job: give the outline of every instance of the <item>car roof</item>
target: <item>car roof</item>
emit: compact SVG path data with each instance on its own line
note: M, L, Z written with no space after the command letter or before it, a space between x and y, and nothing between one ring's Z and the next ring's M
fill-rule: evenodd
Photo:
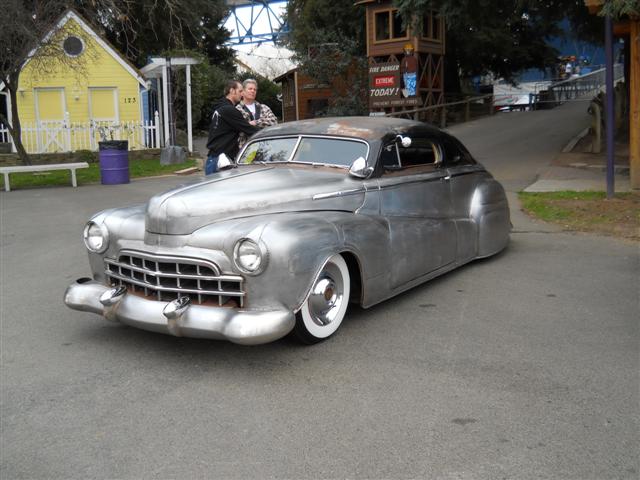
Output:
M254 135L253 139L268 137L288 135L326 135L350 137L368 140L378 140L390 134L398 134L407 132L427 134L438 136L442 135L442 131L431 125L416 121L396 118L384 117L353 116L355 117L325 117L284 123L265 128Z

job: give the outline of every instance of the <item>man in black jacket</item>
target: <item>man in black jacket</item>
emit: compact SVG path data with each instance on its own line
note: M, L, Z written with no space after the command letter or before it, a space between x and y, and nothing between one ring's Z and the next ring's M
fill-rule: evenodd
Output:
M248 122L235 107L242 99L243 88L240 82L233 80L227 83L225 90L225 95L214 107L214 111L210 125L207 145L208 151L208 157L205 163L205 175L215 173L218 169L218 158L223 153L232 161L239 151L238 138L240 132L251 135L259 130L254 121Z

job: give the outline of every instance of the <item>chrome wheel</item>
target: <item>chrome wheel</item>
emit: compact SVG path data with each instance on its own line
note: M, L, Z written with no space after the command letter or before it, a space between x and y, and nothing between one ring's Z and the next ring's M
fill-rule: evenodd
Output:
M344 259L341 255L337 254L328 259L313 283L307 299L298 313L295 330L298 337L306 343L315 343L327 338L337 331L344 318L348 306L350 291L350 280L348 268Z

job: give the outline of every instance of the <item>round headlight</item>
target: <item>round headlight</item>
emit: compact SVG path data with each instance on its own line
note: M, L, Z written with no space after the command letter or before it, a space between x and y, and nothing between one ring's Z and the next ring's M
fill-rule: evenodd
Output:
M248 239L241 239L236 244L234 248L234 261L237 267L242 271L249 274L258 274L263 270L266 264L266 255L255 241Z
M102 253L107 249L109 240L108 231L104 225L99 225L92 221L87 223L84 229L83 236L84 242L88 250L95 253Z

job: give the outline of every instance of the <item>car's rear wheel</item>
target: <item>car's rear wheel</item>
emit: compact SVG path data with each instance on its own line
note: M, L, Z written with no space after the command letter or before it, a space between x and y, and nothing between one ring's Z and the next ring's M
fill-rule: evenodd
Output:
M297 315L294 330L296 337L304 343L311 344L325 340L336 332L344 319L349 301L350 289L350 279L348 267L344 259L340 254L335 254L327 260L315 279L307 298Z

